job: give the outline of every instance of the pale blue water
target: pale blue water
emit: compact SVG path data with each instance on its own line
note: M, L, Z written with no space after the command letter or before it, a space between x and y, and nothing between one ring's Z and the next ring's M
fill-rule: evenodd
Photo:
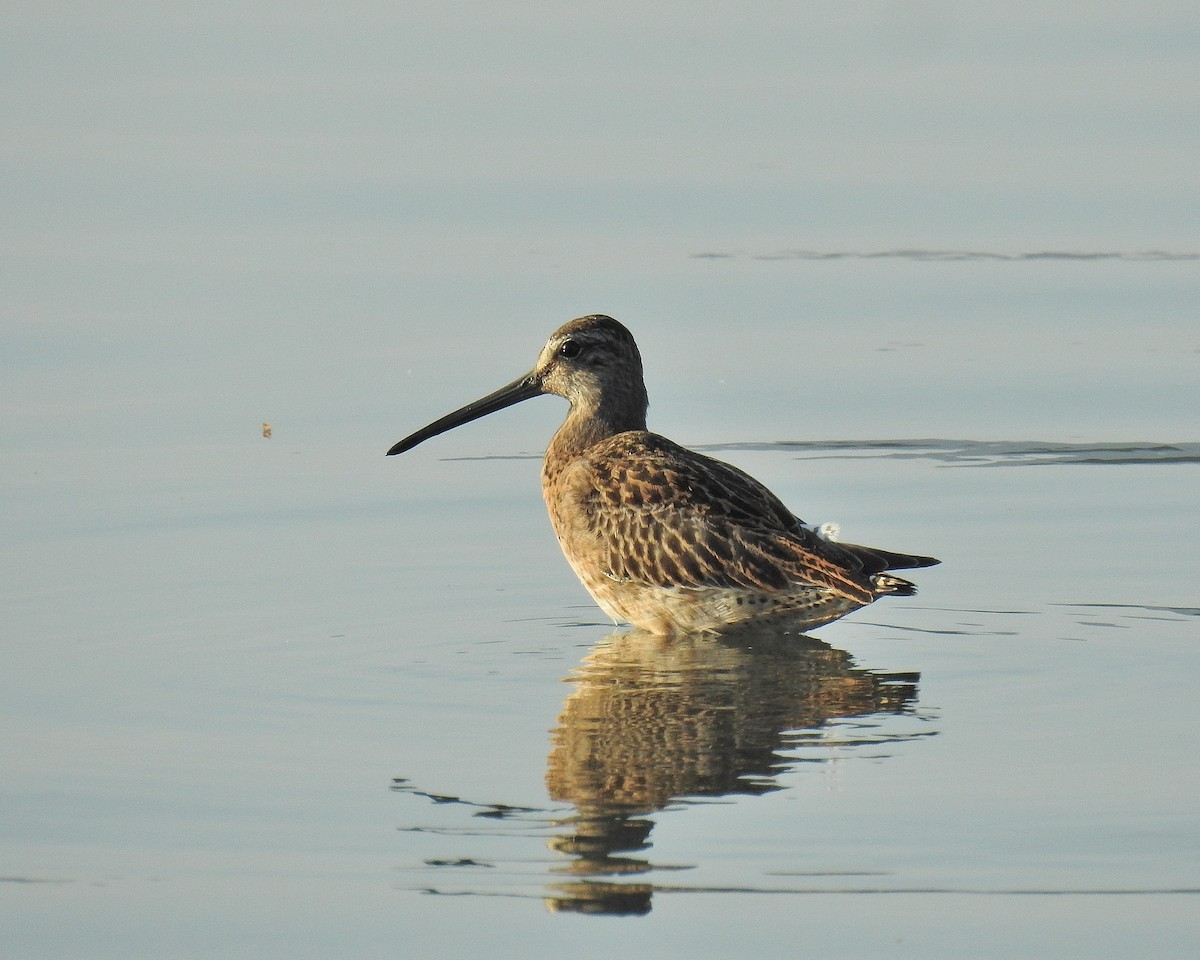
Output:
M1193 957L1200 942L1195 679L1200 673L1198 203L1200 17L1191 5L1011 5L987 11L933 3L744 8L444 6L423 12L381 5L34 7L5 14L0 420L4 650L0 684L0 928L12 956L648 956ZM387 460L383 451L416 426L521 374L555 325L593 310L612 313L634 330L645 357L653 428L750 470L809 521L837 520L848 539L941 556L914 599L883 602L813 634L660 645L614 633L561 560L538 493L538 455L564 411L558 399L531 402Z

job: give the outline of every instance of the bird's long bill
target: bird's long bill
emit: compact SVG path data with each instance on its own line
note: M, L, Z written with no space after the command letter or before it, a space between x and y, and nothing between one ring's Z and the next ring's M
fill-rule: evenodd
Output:
M494 412L541 394L542 390L540 380L531 372L490 394L440 418L393 445L387 452L388 456L402 453L430 438Z

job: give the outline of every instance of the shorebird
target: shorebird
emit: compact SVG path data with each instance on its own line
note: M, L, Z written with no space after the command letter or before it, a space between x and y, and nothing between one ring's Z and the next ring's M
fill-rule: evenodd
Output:
M721 630L746 621L785 617L789 625L804 629L828 623L885 595L912 596L916 586L889 571L934 565L939 560L838 542L802 522L767 488L737 467L685 448L646 429L647 396L640 353L629 330L609 316L591 315L568 322L551 335L531 371L509 384L433 422L393 445L387 455L400 454L439 434L535 396L552 394L569 400L569 412L547 448L542 467L542 488L551 521L568 563L599 606L612 618L656 634Z

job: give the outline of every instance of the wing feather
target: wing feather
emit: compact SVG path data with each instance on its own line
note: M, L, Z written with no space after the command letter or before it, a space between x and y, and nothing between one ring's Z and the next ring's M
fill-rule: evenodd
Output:
M853 552L822 539L806 527L767 488L737 468L679 446L653 433L621 433L588 449L563 472L560 489L576 503L576 516L582 516L607 576L659 586L708 587L777 591L813 584L863 604L875 596L861 561Z

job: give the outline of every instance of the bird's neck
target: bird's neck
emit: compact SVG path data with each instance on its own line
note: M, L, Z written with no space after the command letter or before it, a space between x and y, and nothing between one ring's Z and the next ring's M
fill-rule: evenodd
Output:
M565 420L553 437L547 450L544 471L547 475L555 473L597 444L620 433L633 430L646 430L646 402L643 395L636 404L602 405L573 404Z

